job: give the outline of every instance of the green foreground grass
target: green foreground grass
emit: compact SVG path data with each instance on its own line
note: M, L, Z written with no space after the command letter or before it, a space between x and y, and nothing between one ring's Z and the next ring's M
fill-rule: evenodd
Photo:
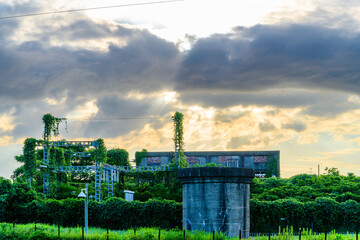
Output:
M72 228L60 228L60 235L59 237L58 226L42 224L36 224L36 231L35 228L35 224L17 224L14 228L13 224L7 223L0 223L0 240L4 239L9 240L13 239L22 240L28 239L33 240L40 239L38 240L65 239L74 240L79 239L83 239L82 232L82 227ZM159 240L159 229L151 228L145 228L137 229L136 232L132 229L119 231L110 230L108 234L106 229L96 228L89 228L88 234L85 235L85 239L94 240L109 239L113 240L117 239L126 240ZM160 240L213 240L213 234L199 231L186 231L184 236L184 231L178 230L160 230ZM278 234L273 234L269 237L273 240L292 240L299 239L299 235L294 233L292 228L288 228L286 229L280 230ZM356 235L352 233L341 234L333 232L327 233L326 240L352 240L356 239ZM301 237L302 240L325 240L325 234L312 233L311 231L303 231ZM269 236L266 234L253 234L248 240L268 240ZM234 240L240 238L228 238L224 233L215 233L215 240Z

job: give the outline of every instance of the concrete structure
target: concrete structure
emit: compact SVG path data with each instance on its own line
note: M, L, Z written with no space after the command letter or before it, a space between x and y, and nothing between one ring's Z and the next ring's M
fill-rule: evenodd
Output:
M126 190L124 190L125 196L125 200L129 201L133 201L134 197L134 191Z
M187 230L192 230L225 232L229 237L238 237L240 230L243 238L249 237L250 227L250 183L254 175L253 169L246 168L218 167L200 167L196 168L187 168L179 169L178 176L183 185L183 228Z
M225 167L237 167L250 168L254 169L255 173L257 177L273 176L280 177L280 151L208 151L194 152L190 151L184 153L188 162L190 166L198 164L199 165L204 165L208 163L215 163L221 165ZM165 165L170 164L172 160L175 156L174 152L148 152L142 160L140 166L146 167L147 166L161 166Z

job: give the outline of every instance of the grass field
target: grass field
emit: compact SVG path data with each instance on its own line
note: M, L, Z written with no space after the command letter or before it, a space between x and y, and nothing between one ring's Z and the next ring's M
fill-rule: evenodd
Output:
M60 233L58 226L55 226L43 224L36 224L36 230L35 228L35 224L19 224L15 225L8 223L0 223L0 240L5 239L33 239L68 239L70 240L83 239L82 227L72 228L60 228ZM107 239L116 240L114 239L131 240L159 240L159 229L151 228L133 229L121 231L110 230L107 234L107 229L93 228L89 228L88 234L84 234L84 239L98 240ZM186 231L184 236L184 231L178 230L160 230L160 240L211 240L215 239L218 240L234 240L240 238L228 238L222 233L215 233L214 237L212 233L198 231L194 232ZM295 240L300 239L299 234L294 234L292 228L280 230L278 234L271 234L270 239L273 240ZM356 235L353 233L338 234L333 231L326 235L326 240L357 240ZM325 240L325 234L323 233L319 234L308 231L302 231L301 240ZM250 240L268 240L269 238L268 234L251 234Z

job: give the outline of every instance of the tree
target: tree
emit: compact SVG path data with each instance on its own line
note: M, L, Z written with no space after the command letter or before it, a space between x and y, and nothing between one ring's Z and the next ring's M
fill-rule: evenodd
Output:
M5 207L4 211L6 212L5 221L10 222L15 222L22 218L22 216L26 210L24 207L25 204L29 203L34 200L38 199L38 197L35 191L30 188L26 183L13 183L10 188L5 199L6 199Z
M330 175L339 176L339 171L338 169L334 167L330 168L331 167L326 167L325 170L327 173L327 175Z
M129 153L124 149L116 148L108 151L107 152L107 163L111 165L118 166L130 166L129 159Z
M2 177L0 177L0 195L3 195L8 193L11 189L11 181Z

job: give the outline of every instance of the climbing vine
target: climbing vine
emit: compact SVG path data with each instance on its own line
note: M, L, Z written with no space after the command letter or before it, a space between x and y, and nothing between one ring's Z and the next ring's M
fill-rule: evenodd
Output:
M58 147L54 147L53 149L54 153L53 152L54 156L54 162L55 166L62 166L66 165L65 160L64 151L63 149Z
M136 166L140 166L141 163L143 158L146 156L147 152L147 150L145 149L140 150L142 151L137 151L135 154L135 156Z
M44 131L44 138L48 137L49 138L51 137L51 133L53 133L54 136L58 136L59 134L59 124L64 120L67 126L66 119L67 118L57 118L52 115L49 112L42 117L42 120L45 126Z
M183 151L184 144L183 137L183 120L184 116L182 113L178 112L176 112L172 118L174 126L174 135L173 139L175 146L179 147L180 151Z
M94 152L97 159L98 161L99 159L101 163L105 163L107 158L107 151L106 146L103 139L100 138L96 140L99 144L98 146Z
M175 147L175 149L179 149L177 150L180 151L175 153L175 157L170 165L171 168L175 167L175 168L179 167L178 154L180 154L180 167L188 167L188 163L186 161L186 157L184 154L184 149L183 130L183 120L184 116L181 112L176 112L172 118L174 126L174 135L173 139Z
M27 138L24 142L23 155L24 153L24 164L25 172L27 176L27 178L31 178L36 168L36 152L35 150L38 140L37 140L33 138Z
M275 176L280 177L280 173L279 169L278 162L274 156L268 156L268 162L266 164L266 169L265 175L266 177L270 177Z

